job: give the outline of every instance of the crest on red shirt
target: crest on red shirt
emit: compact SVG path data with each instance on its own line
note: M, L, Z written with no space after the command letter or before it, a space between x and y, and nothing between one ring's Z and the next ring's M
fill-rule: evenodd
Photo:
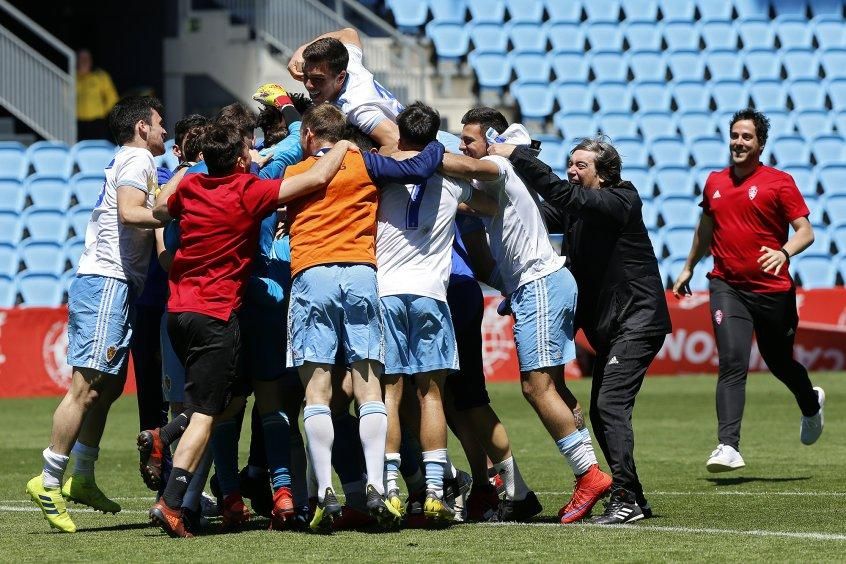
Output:
M718 326L719 325L720 325L723 318L723 312L719 309L714 312L714 319Z
M749 188L748 193L750 200L754 200L758 192L757 186L753 186Z

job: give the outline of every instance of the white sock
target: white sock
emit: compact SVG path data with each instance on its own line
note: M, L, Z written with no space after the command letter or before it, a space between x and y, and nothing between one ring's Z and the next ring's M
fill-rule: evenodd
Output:
M591 435L589 429L586 427L580 430L582 436L582 441L588 454L589 459L592 461L591 464L598 464L592 441Z
M71 453L75 458L75 464L73 472L74 475L86 476L90 477L94 476L94 466L99 454L99 448L85 445L77 441L72 449Z
M400 453L385 453L385 488L386 492L393 490L399 490L398 481L400 472L399 468L401 464L401 457Z
M380 401L370 401L362 404L359 409L359 433L363 449L367 474L367 484L373 486L379 494L384 494L384 476L385 444L387 432L387 414L384 402Z
M446 464L444 470L444 479L456 479L458 475L458 470L452 463L447 453L446 458ZM448 449L441 449L446 452Z
M307 446L305 449L306 467L306 488L309 499L313 498L317 498L318 484L314 469L314 465L311 459Z
M208 447L194 472L188 487L183 497L182 508L186 508L196 512L200 511L201 498L205 487L212 463L212 458L211 449Z
M502 478L504 485L506 499L517 501L524 500L529 492L529 490L523 479L515 460L513 456L498 463L494 463L493 467Z
M587 472L591 465L593 464L584 445L582 433L578 430L556 441L559 450L565 458L573 471L574 475L579 476Z
M328 405L309 405L304 408L304 428L308 443L308 449L317 484L317 495L319 502L323 502L326 489L332 487L331 475L332 471L331 454L334 437L334 429L331 416L331 412Z
M43 454L44 463L43 468L42 480L44 488L54 488L61 487L63 475L67 466L69 460L68 456L61 455L54 452L49 447L44 449Z

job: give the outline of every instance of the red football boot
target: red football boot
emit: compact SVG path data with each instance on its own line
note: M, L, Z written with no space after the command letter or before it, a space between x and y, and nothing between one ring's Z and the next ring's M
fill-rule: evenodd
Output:
M296 513L291 489L287 487L280 487L273 495L273 506L271 514L270 530L282 530L289 527L292 520Z
M140 470L142 478L149 489L153 491L158 491L162 484L162 463L165 446L160 436L158 428L141 432L137 437L137 447L140 454Z
M222 524L224 529L231 530L239 528L240 526L249 521L251 517L251 513L244 503L242 496L239 492L234 492L225 497L221 514L222 516Z
M593 464L588 471L577 478L572 496L568 503L558 511L561 524L573 523L585 517L599 500L610 491L612 483L612 477L600 470L598 465Z
M193 538L194 535L185 528L183 517L182 509L172 509L165 503L162 497L149 511L150 522L159 526L170 536L176 538Z

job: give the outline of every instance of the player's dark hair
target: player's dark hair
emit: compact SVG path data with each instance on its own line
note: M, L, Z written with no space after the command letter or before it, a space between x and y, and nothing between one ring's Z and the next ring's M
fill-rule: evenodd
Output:
M759 143L762 147L767 143L770 124L768 119L763 113L751 108L747 108L736 112L732 117L730 124L730 130L734 126L737 121L749 120L753 122Z
M183 141L181 145L182 155L184 160L190 162L197 162L200 154L203 150L203 137L212 125L208 122L195 125L184 134Z
M497 133L501 133L507 129L508 123L503 114L493 108L487 107L478 107L470 110L463 115L461 122L463 125L472 124L479 124L483 137L489 128L493 128Z
M344 136L344 139L353 142L359 147L362 152L368 152L377 147L376 146L372 139L366 134L352 124L347 124L347 130Z
M303 52L303 59L305 63L310 63L315 65L326 63L330 72L334 75L338 75L341 71L346 70L349 60L349 54L346 47L340 40L333 38L322 38L315 41L306 47Z
M264 146L268 147L277 143L287 137L289 130L282 113L280 109L269 106L264 106L260 112L257 119L257 127L261 129L264 135ZM314 105L313 101L302 93L288 93L296 110L301 114L303 114Z
M201 141L204 160L211 176L224 176L232 173L238 159L241 155L245 144L244 137L238 130L228 126L224 123L214 123L208 127L203 136Z
M177 121L174 127L174 143L181 148L184 142L185 137L188 131L198 126L207 124L210 120L206 117L198 114L192 114Z
M241 103L233 103L222 108L215 118L215 122L226 127L233 128L240 133L242 137L253 137L256 126L256 115Z
M163 117L163 105L157 98L149 96L131 96L118 101L109 113L108 118L109 128L118 146L132 141L135 135L135 126L140 120L152 126L152 115L153 109Z
M591 152L595 154L595 166L602 186L611 186L621 183L621 178L622 160L617 150L610 142L606 136L600 135L598 136L582 139L570 152L570 157L576 150L583 150Z
M440 117L437 111L417 100L397 115L397 123L401 140L406 144L421 148L430 142L436 139L440 124Z
M304 132L308 128L317 138L323 141L334 143L344 139L347 132L347 123L344 114L336 107L328 103L324 103L312 107L304 114L301 127Z

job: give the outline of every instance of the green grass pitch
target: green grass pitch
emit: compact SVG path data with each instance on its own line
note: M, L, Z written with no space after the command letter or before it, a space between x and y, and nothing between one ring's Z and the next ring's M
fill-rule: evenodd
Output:
M134 396L122 398L113 408L97 468L98 482L106 493L119 499L125 510L116 516L99 514L71 505L70 511L81 531L73 535L54 534L23 492L26 481L40 471L40 453L48 441L51 416L58 399L2 400L0 404L0 554L2 561L218 561L222 560L277 561L326 560L361 561L600 561L685 561L821 561L846 560L846 521L842 508L846 500L846 422L846 373L813 374L813 381L827 389L826 428L818 444L808 448L799 444L799 411L788 391L770 375L750 376L741 448L748 467L732 474L710 475L703 464L715 445L714 377L648 378L638 399L635 414L637 466L657 517L627 527L605 528L590 525L560 526L553 519L572 488L572 474L514 384L491 384L492 403L507 426L523 474L545 507L541 518L533 525L457 525L442 531L409 530L391 533L341 532L328 537L300 533L264 531L267 522L259 519L250 530L235 534L213 534L192 540L172 540L147 523L146 512L153 500L139 477L134 440L138 427ZM571 383L578 398L588 402L590 380ZM455 462L465 462L456 447L457 441L450 439Z

